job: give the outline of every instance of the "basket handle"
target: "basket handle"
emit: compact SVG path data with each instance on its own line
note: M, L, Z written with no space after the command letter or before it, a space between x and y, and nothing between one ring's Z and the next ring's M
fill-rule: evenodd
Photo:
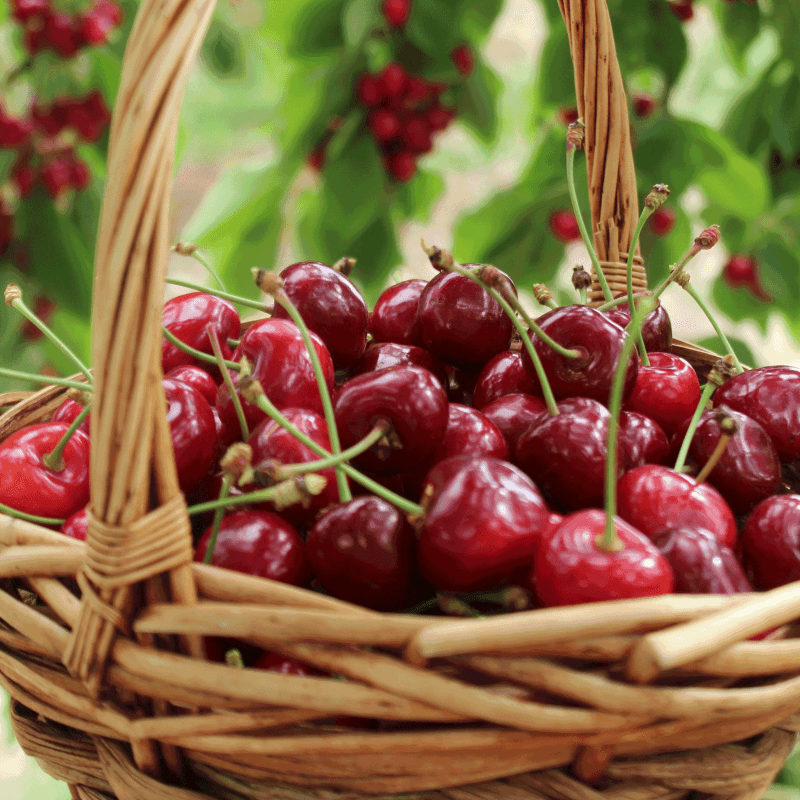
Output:
M625 89L617 57L612 28L606 0L557 0L568 32L574 70L578 113L586 127L584 146L586 153L594 246L614 295L625 290L628 251L639 214L639 208ZM637 245L634 266L634 291L647 289L647 276ZM589 291L589 301L596 306L603 302L603 294L595 275Z

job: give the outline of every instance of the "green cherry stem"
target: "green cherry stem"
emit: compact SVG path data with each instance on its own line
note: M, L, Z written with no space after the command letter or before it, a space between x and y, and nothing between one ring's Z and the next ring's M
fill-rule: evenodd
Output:
M236 304L252 308L264 312L269 312L271 309L262 302L234 295L224 291L213 289L209 287L204 287L198 284L178 278L167 278L166 283L172 285L178 286L206 293L229 301Z
M78 369L86 378L89 384L93 384L93 377L89 369L73 351L38 317L29 309L22 298L21 290L14 284L9 284L5 290L5 301L6 305L15 309L38 329L60 349L62 353L74 363Z
M15 379L23 380L45 385L64 386L62 387L75 388L84 391L91 391L93 387L91 385L74 380L49 376L38 375L21 371L4 368L0 368L0 376Z
M597 311L603 312L620 306L624 304L628 303L628 299L627 295L623 295L610 301L603 304L597 307ZM655 296L653 292L649 293Z
M226 365L219 342L217 334L211 325L208 325L206 329L208 338L215 356L217 365L219 369L235 410L242 434L242 441L246 442L249 438L250 434L241 401L232 380L230 371Z
M27 514L0 503L0 512L10 517L17 518L26 521L45 526L60 527L65 523L66 519L60 519L43 517Z
M639 303L632 307L632 319L626 331L630 334L625 338L614 374L610 396L607 438L607 448L604 493L606 519L604 532L597 543L599 549L606 552L621 550L623 546L616 533L618 450L619 421L622 405L624 385L628 361L636 344L636 330L640 331L644 320L655 306L655 300L649 297L641 297Z
M689 261L702 250L712 248L718 241L720 237L720 229L718 225L711 225L695 238L693 245L681 261L676 265L672 266L669 274L654 291L654 295L657 299L671 283L675 280Z
M635 250L642 230L647 220L652 214L654 210L646 204L641 213L628 248L629 249L626 274L627 286L627 297L630 309L632 310L634 306L633 277L633 267ZM640 326L636 334L636 341L638 348L640 357L643 365L651 366L642 335Z
M323 408L323 412L328 431L332 454L337 456L342 452L332 402L320 360L307 326L296 307L282 288L283 283L278 275L254 267L253 274L257 285L263 291L267 291L273 297L274 301L283 307L299 330L310 359L317 383ZM345 475L341 469L336 468L337 489L341 503L349 502L353 498Z
M193 348L180 340L165 327L162 327L162 333L165 338L179 349L197 359L207 363L217 365L217 361L216 357ZM225 360L223 362L228 369L238 372L241 370L241 365L236 362Z
M225 505L216 507L213 518L210 537L204 557L204 564L211 564L215 550L218 536L225 510ZM219 496L219 501L225 501L228 497L233 479L231 475L225 474L223 478Z
M59 472L63 470L65 466L63 459L63 452L67 444L74 433L89 415L92 403L88 403L71 423L55 447L52 451L43 455L41 461L49 469L55 472Z
M674 466L674 470L679 473L683 471L691 442L700 418L717 387L715 384L710 381L704 387L701 396L683 440Z
M206 270L217 282L221 290L226 291L226 287L220 276L207 260L197 252L198 246L193 243L181 241L175 244L172 248L173 251L181 255L193 258L201 264Z

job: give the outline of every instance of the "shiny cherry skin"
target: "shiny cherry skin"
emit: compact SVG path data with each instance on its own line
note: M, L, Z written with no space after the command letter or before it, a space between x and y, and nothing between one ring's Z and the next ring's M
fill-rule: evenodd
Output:
M441 272L428 283L420 296L418 312L423 346L444 362L470 370L480 369L486 362L498 353L509 348L513 328L512 323L498 302L479 285L462 275L455 273ZM478 265L465 264L465 268L470 269Z
M518 393L503 395L484 406L481 410L484 415L496 425L503 435L509 448L509 454L513 454L519 437L525 432L534 420L547 410L544 401L533 395Z
M349 377L391 367L404 365L419 366L429 370L438 378L444 388L448 388L448 377L444 365L428 351L418 346L388 342L378 342L369 346L362 355L352 366L349 372Z
M42 463L42 457L53 450L69 427L65 422L51 422L30 425L14 433L0 444L0 503L27 514L51 518L66 519L89 503L89 467L90 445L89 437L79 430L75 431L63 451L64 468L60 471L51 470Z
M416 569L414 532L402 513L383 499L373 496L362 496L334 507L319 518L309 532L306 545L309 562L316 578L325 589L337 598L380 611L394 611L413 605L418 577Z
M674 354L663 352L651 352L649 356L650 366L640 364L636 384L624 403L625 410L637 412L645 415L656 421L669 437L682 423L693 415L701 396L700 384L696 372L686 360Z
M213 354L207 330L209 325L216 332L224 358L231 359L231 352L227 344L228 338L238 339L240 328L240 318L235 308L229 301L201 292L194 292L173 298L165 303L162 314L162 326L168 329L178 339L195 349L208 354ZM180 365L193 364L207 369L208 364L202 364L169 342L166 338L162 338L162 368L165 373Z
M70 398L66 398L54 413L51 419L52 422L63 422L69 425L78 417L83 410L83 406ZM88 436L90 435L90 426L91 412L84 420L78 428Z
M252 465L257 474L261 471L260 482L241 487L246 491L256 491L272 484L268 470L271 463L289 465L317 461L320 457L272 419L266 419L252 431L248 443L252 449ZM300 530L312 525L316 516L326 507L338 501L335 470L331 468L316 472L327 481L321 493L310 496L305 500L284 508L279 513ZM331 450L327 426L322 416L306 409L287 408L283 410L283 415L299 429L327 451ZM278 511L271 503L262 503L253 506L265 510Z
M489 403L505 395L519 393L532 395L537 392L538 383L525 368L521 353L508 350L497 354L485 364L478 377L475 388L473 403L474 407L480 410Z
M730 594L754 591L734 553L731 549L722 545L714 534L702 528L681 527L662 530L650 538L673 568L676 593L719 594Z
M674 589L674 578L672 568L651 541L638 530L623 520L615 518L616 534L624 545L624 549L612 552L601 551L598 542L604 531L606 513L597 509L588 509L568 515L550 536L542 540L533 569L532 580L538 600L546 607L630 598L656 596L672 593Z
M728 409L729 414L739 423L739 428L708 477L708 481L717 488L736 515L748 513L757 503L778 491L781 483L780 465L777 453L768 434L760 424L746 415ZM690 446L688 459L700 468L708 461L721 436L720 425L716 418L717 410L710 410L702 414ZM688 428L688 419L676 432L672 441L673 453L677 452Z
M199 367L192 365L182 365L170 370L164 377L168 379L173 379L190 386L199 392L209 405L213 407L215 405L218 388L216 383L209 373Z
M545 411L518 439L512 460L530 477L548 499L560 510L574 510L603 504L609 412L602 404L589 398L572 398L558 403L559 414L554 417ZM620 459L620 473L624 461Z
M370 316L369 331L375 342L389 342L417 346L422 346L418 315L419 299L428 281L413 279L395 284L385 289L376 302Z
M261 511L247 510L230 513L222 520L212 560L212 565L293 585L305 586L310 578L310 571L303 541L295 528L277 514ZM195 552L195 561L203 562L210 539L211 527L201 537Z
M800 369L787 366L770 366L746 371L733 377L717 390L714 396L715 406L723 405L749 416L761 425L769 435L782 463L789 463L800 458Z
M712 532L722 546L734 549L737 539L737 529L735 516L721 494L707 482L698 484L695 478L661 465L645 465L629 470L619 481L617 491L618 515L647 536L652 537L665 529L689 527L706 529Z
M550 511L534 483L516 467L505 461L489 457L455 456L439 463L430 470L425 480L424 503L426 511L418 531L418 563L424 578L438 590L464 592L487 590L508 581L532 564L541 535L549 526Z
M767 590L800 580L800 494L774 495L765 499L755 507L749 516L741 534L742 547L746 566L752 575L757 588Z
M259 381L268 399L279 409L290 407L306 408L323 415L322 401L310 359L299 330L291 321L271 318L252 325L243 336L231 359L238 362L244 357L250 364L253 377ZM218 390L216 405L226 429L239 431L233 404L223 383ZM311 332L311 338L320 361L329 391L333 390L334 372L332 360L322 340ZM246 419L251 430L267 416L261 410L242 399L242 404ZM238 376L233 375L234 386L238 384Z
M386 475L407 472L428 461L444 437L448 421L447 395L439 382L429 370L414 366L399 366L357 376L343 384L336 400L335 414L338 431L343 449L353 446L370 432L376 422L382 419L389 420L392 425L391 439L397 438L396 444L388 447L380 442L353 459L353 465L372 473Z
M644 464L666 464L670 456L670 448L669 439L657 422L642 414L622 411L620 415L619 432L619 449L623 459L622 469L625 471Z
M672 345L672 328L671 321L664 306L659 302L656 308L646 316L642 329L642 335L646 351L651 352L668 352ZM631 321L630 306L626 303L604 312L607 317L624 329ZM635 293L635 296L639 296L643 293Z
M269 651L267 651L260 655L253 665L253 668L260 669L281 674L305 677L320 676L327 674L323 671L318 669L307 663L294 658Z
M508 460L509 452L505 438L495 424L479 411L468 406L450 402L448 408L448 421L445 435L433 457L433 463L458 455L489 456L504 460Z
M167 417L170 427L180 487L185 494L193 491L210 471L215 461L217 437L217 428L211 408L197 390L188 385L172 379L164 379L162 383L168 404Z
M76 512L66 519L60 530L68 537L81 541L86 541L88 530L88 523L87 508L85 507Z
M283 290L298 310L309 329L318 335L328 349L336 370L349 368L361 355L366 347L366 337L369 320L369 312L365 301L352 281L340 272L325 264L318 262L299 262L282 269L280 276L284 282ZM273 316L279 319L289 319L288 312L276 301Z
M555 309L538 318L537 322L541 329L559 344L566 348L577 350L582 354L576 358L568 358L555 352L533 332L529 334L542 363L556 400L577 396L588 397L604 404L608 403L614 371L627 334L602 313L591 307L582 305L570 305ZM628 362L623 392L623 398L629 395L635 384L638 372L638 358L634 351ZM527 350L522 350L522 355L526 370L535 378L535 370Z

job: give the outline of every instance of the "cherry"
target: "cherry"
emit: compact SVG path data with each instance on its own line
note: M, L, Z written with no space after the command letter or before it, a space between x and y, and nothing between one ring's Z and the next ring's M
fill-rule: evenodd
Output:
M448 420L447 395L438 380L429 370L414 366L400 366L356 376L342 386L335 403L335 412L342 448L348 448L364 438L381 418L389 420L393 427L385 443L380 442L354 458L352 464L371 473L387 475L407 472L425 463L432 456L445 434Z
M387 142L399 136L401 129L399 117L392 111L387 109L381 108L370 113L368 120L368 125L373 135L378 142Z
M647 118L653 114L657 106L657 101L653 96L646 93L640 93L632 95L632 107L635 115L640 118Z
M746 371L733 377L717 390L713 399L716 406L723 405L747 415L761 425L769 435L781 461L788 464L800 458L800 370L789 366L770 366Z
M31 168L30 163L26 160L22 159L15 164L16 165L12 168L11 177L16 184L21 198L24 199L30 196L35 186L37 178L36 172Z
M479 411L466 405L450 402L448 409L448 421L445 434L433 457L433 463L458 455L490 456L500 459L507 460L509 456L508 446L502 433L492 421Z
M459 45L451 52L451 60L457 70L461 75L468 76L474 71L475 61L473 51L466 45Z
M5 115L0 105L0 149L17 149L22 147L28 143L33 130L33 121L25 119L18 119Z
M577 107L564 107L558 113L558 118L561 123L566 126L578 121L579 117L579 113Z
M170 370L164 377L168 379L172 379L190 386L199 392L209 405L213 407L215 403L218 389L217 385L212 377L204 370L193 365L181 365Z
M81 541L86 541L88 533L88 523L87 508L85 507L77 511L67 518L61 528L62 533L71 538Z
M707 478L720 492L737 515L747 513L760 501L779 490L781 478L779 459L768 433L759 423L744 414L728 409L724 409L738 424L738 429ZM722 435L717 409L702 413L689 449L689 459L702 468L709 459ZM673 450L676 455L690 423L687 419L677 430L672 439Z
M497 426L505 439L511 454L515 452L518 439L528 428L536 418L540 416L546 409L544 401L537 397L528 394L514 393L505 395L481 407L482 413Z
M739 254L732 256L723 268L722 277L724 282L731 288L743 287L750 290L757 298L768 302L771 298L762 286L758 273L758 265L756 260L751 256Z
M34 20L45 15L49 8L49 0L10 0L13 18L24 24L30 20Z
M434 91L435 84L429 84L423 77L416 75L409 75L406 84L406 97L410 105L414 107L422 101L428 99Z
M622 411L620 415L619 442L620 451L623 455L623 471L645 464L665 464L670 456L670 445L666 434L656 421L640 413Z
M47 14L42 32L43 41L64 58L69 58L76 54L80 46L80 40L78 31L70 15L51 11Z
M635 386L623 405L625 409L647 415L658 423L669 437L688 418L692 416L700 400L701 392L697 374L687 361L673 354L664 352L654 352L649 354L650 366L640 365Z
M768 496L752 510L742 531L741 540L746 565L752 574L757 588L767 590L800 580L800 494Z
M162 313L162 325L170 331L176 338L195 349L208 354L213 353L208 334L208 325L216 333L224 358L231 359L231 352L227 345L227 338L238 338L240 330L240 318L235 308L229 301L201 292L193 292L173 298L165 303ZM206 367L163 337L162 342L162 369L166 373L178 366L187 365Z
M674 590L674 577L671 567L652 542L638 530L622 519L615 518L616 532L625 549L605 553L598 545L605 528L605 513L597 509L588 509L568 515L555 531L542 539L533 568L532 579L537 597L544 606L554 606L668 594Z
M51 419L52 422L62 422L68 425L72 423L80 414L83 410L83 406L68 397L62 403L56 410ZM78 429L85 433L88 437L90 434L90 422L91 414L89 414L80 425Z
M340 272L323 263L310 261L292 264L281 271L284 291L297 309L310 331L318 335L325 345L337 370L349 368L364 352L369 318L368 308L362 296L352 281ZM289 313L276 301L273 317L279 319L289 319Z
M422 154L429 153L432 149L431 129L423 116L412 116L401 124L400 138L409 150L415 153Z
M321 172L324 167L326 158L326 148L324 144L320 144L314 148L308 156L306 162L311 169L317 172Z
M569 358L556 352L532 330L529 335L540 358L554 395L558 399L576 396L590 397L604 404L608 402L614 370L627 334L602 313L592 307L581 305L569 305L550 311L538 318L537 322L542 331L564 348L579 351L581 355L576 358ZM633 389L638 376L638 359L634 351L628 363L622 397L627 397ZM531 377L536 375L528 350L523 350L522 355L525 366Z
M91 174L88 165L80 159L73 157L70 161L70 182L72 187L79 191L83 190L89 185L91 178Z
M655 309L648 314L642 327L642 336L647 352L669 352L672 345L672 328L671 321L664 306L659 302ZM631 320L630 306L626 303L617 306L604 312L606 316L622 328L626 328ZM638 292L634 296L640 296L644 293Z
M409 345L422 346L418 314L419 298L427 284L425 280L413 279L395 284L384 290L374 305L369 324L369 332L375 342L390 342Z
M410 606L414 601L417 578L414 551L414 532L400 511L382 499L374 496L363 496L334 507L318 519L309 532L307 542L307 554L313 572L322 587L338 598L380 611L394 611Z
M401 96L406 88L408 77L406 70L399 64L394 62L387 65L381 72L379 77L383 84L386 95L390 101Z
M252 370L253 377L258 380L268 399L279 409L290 407L306 408L323 415L322 401L313 368L301 334L293 322L283 319L271 318L253 324L243 336L231 359L236 362L246 358ZM218 390L216 406L226 430L239 430L235 410L227 389L223 383ZM312 332L311 336L317 355L321 362L328 390L333 389L334 371L331 357L321 339ZM242 399L242 404L247 424L252 428L265 418L264 412ZM234 385L238 385L238 376L232 376Z
M542 535L549 527L550 513L540 493L532 481L517 468L505 461L490 457L456 456L439 463L430 470L426 478L423 499L426 510L418 534L418 563L423 576L432 585L442 591L467 592L487 590L512 579L530 568Z
M552 233L556 238L565 243L579 240L581 236L577 220L573 212L568 210L559 210L550 215L549 222L549 226Z
M122 13L120 7L107 0L99 0L90 11L80 16L80 35L85 43L91 45L101 45L107 42L111 31L121 22Z
M418 310L423 346L443 361L467 369L481 368L491 357L509 348L513 325L501 306L483 287L464 276L454 272L441 272L428 282L420 297ZM478 265L465 264L465 268L470 269Z
M411 10L411 0L383 0L382 7L384 16L392 27L402 27L406 22Z
M674 227L677 217L676 211L672 208L662 206L654 211L648 221L649 227L652 233L659 237L664 236L671 232Z
M309 582L310 572L303 542L298 533L289 523L275 513L250 510L234 512L223 518L219 531L211 563L212 565L293 585L304 586ZM212 531L210 527L202 536L196 548L195 561L204 562Z
M669 0L669 7L672 12L680 21L684 22L692 19L694 15L693 4L693 0Z
M390 367L404 365L420 366L427 369L435 375L445 389L448 387L448 378L444 367L436 357L423 348L410 345L398 344L390 342L378 342L368 347L360 358L351 366L350 377Z
M384 83L378 78L368 74L363 74L358 80L356 86L356 94L360 103L368 108L375 108L384 100L385 94Z
M288 656L284 656L274 652L268 651L261 654L253 665L253 668L289 675L293 675L305 677L313 677L327 674L311 665L294 658Z
M731 549L722 545L714 534L702 528L679 527L660 531L651 537L654 543L672 567L675 575L675 593L728 594L754 591L734 553Z
M538 383L525 368L521 354L510 350L499 353L486 363L479 374L475 388L473 404L475 408L481 409L491 402L505 395L518 393L527 394L535 394Z
M435 132L439 132L445 130L449 125L457 113L454 108L444 107L436 103L429 107L425 113L425 118L431 130Z
M43 456L52 451L63 437L69 426L61 421L30 425L16 432L0 444L0 503L27 514L60 519L66 518L87 505L89 498L89 464L90 440L82 431L75 431L67 443L62 455L64 466L59 472L46 467L42 461Z
M59 156L48 161L42 166L40 174L42 182L49 196L55 200L67 189L71 186L72 176L71 164L67 158Z
M14 215L3 213L2 207L0 207L0 255L4 254L13 239L14 230L13 225Z
M709 530L723 546L733 549L737 539L736 520L730 508L719 492L707 482L698 484L695 478L660 465L646 465L631 469L620 479L617 489L618 515L652 539L660 530L689 527Z
M397 182L404 183L410 180L415 176L417 168L416 158L413 153L407 150L403 150L387 158L386 168L390 176Z

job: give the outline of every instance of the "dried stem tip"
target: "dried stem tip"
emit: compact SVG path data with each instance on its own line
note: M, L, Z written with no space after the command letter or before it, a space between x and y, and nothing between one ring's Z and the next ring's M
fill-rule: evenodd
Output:
M696 246L702 249L709 249L715 245L719 241L720 235L720 228L718 225L714 224L703 231L694 241Z
M4 297L6 306L13 307L14 301L22 299L22 293L20 289L17 285L11 283L6 286Z
M669 187L665 184L655 184L651 191L646 197L644 203L648 209L654 210L660 207L667 199L670 193Z
M582 289L589 289L591 285L592 281L590 273L581 265L577 265L573 268L572 283L574 288L579 291ZM536 292L536 288L534 285L534 295Z
M506 300L516 298L516 291L509 277L499 269L491 265L483 265L475 269L475 274L485 285L497 291Z
M273 488L274 494L269 501L280 511L292 505L299 503L305 508L309 505L312 497L321 493L327 483L324 477L315 473L304 475L299 475L276 484Z
M248 375L238 380L237 389L240 395L248 402L254 405L257 405L259 398L265 394L263 388L258 380Z
M547 305L553 298L552 294L545 284L534 284L532 287L533 294L538 303L542 305Z
M568 126L567 137L567 148L579 150L583 148L585 133L585 126L579 119Z
M341 273L346 277L350 275L356 263L356 259L345 256L335 262L332 267L336 271Z
M733 358L730 354L714 363L707 377L708 382L713 383L718 387L723 385L726 381L730 379L736 374L736 370Z
M431 264L437 271L448 271L454 264L454 259L451 253L441 249L437 246L427 247L423 239L421 243L423 249L428 256Z
M680 268L675 274L673 279L675 283L676 283L683 288L686 288L690 281L690 277L684 268Z
M92 396L90 392L77 389L78 388L70 387L67 392L67 397L75 402L82 407L86 407L91 400Z
M180 241L173 246L173 251L184 256L190 256L195 253L198 248L196 244L184 241Z
M242 485L254 482L254 474L252 466L252 448L247 444L243 442L236 442L230 446L220 461L220 467L224 474L230 477L233 483Z
M260 290L266 294L273 296L279 292L283 287L284 283L282 278L276 273L257 268L252 268L252 273L256 284Z
M723 406L718 409L715 418L720 427L721 433L732 437L739 429L739 423L737 419L731 415L729 411Z

